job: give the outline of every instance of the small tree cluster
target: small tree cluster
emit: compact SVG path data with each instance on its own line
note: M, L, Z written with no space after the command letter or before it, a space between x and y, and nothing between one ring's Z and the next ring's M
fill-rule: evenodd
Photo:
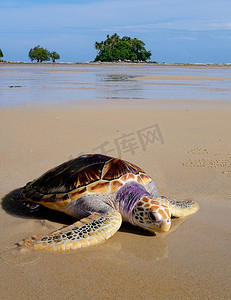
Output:
M55 62L55 60L60 59L60 56L57 52L53 51L51 52L44 48L42 48L39 44L37 47L31 48L28 55L31 60L32 61L36 60L38 62L48 61L52 60L52 62Z
M126 60L137 61L145 61L151 57L151 52L146 50L144 46L145 46L144 42L136 38L132 38L125 36L121 39L116 33L111 36L107 35L107 40L99 42L95 42L95 47L98 52L98 54L95 59L95 61L106 61L111 62L120 60L122 61Z

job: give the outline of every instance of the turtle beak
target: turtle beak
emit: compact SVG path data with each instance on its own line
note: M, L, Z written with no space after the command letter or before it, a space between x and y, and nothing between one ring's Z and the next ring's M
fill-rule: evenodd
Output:
M171 226L171 219L169 218L170 219L163 220L160 227L160 230L166 232L167 230L168 232Z
M162 220L161 222L157 223L154 225L150 225L149 228L146 229L149 229L151 231L165 231L163 232L169 231L170 227L171 227L171 223L170 218L168 221L168 219L166 220Z
M150 214L152 221L153 219L153 224L148 227L152 230L163 231L165 232L170 230L171 225L171 219L170 217L165 219L163 219L161 215L157 212L153 212Z

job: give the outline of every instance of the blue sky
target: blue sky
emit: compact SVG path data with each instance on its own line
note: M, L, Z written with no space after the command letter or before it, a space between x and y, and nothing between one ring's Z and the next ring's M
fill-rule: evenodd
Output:
M0 46L6 60L28 61L28 51L38 44L51 51L56 50L61 56L60 61L78 61L82 62L94 60L96 53L94 46L95 41L105 40L107 34L111 35L116 32L121 37L125 35L139 38L145 42L147 50L151 50L152 54L151 59L160 62L172 62L195 63L199 62L210 63L231 63L231 0L119 0L41 0L35 1L19 0L0 0Z

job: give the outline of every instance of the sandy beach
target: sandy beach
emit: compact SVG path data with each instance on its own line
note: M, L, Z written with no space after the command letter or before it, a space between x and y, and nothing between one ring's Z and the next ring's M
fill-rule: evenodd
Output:
M71 102L67 104L27 104L0 108L0 193L2 201L0 212L0 299L7 299L126 299L230 299L230 283L231 267L230 238L231 222L230 218L231 184L231 141L230 137L231 119L231 103L223 101L205 102L198 100L173 100L170 94L168 99L111 101L105 102ZM158 233L154 236L125 223L111 239L99 245L63 253L55 253L36 251L20 251L16 248L15 243L34 234L46 234L74 221L68 217L52 211L45 211L29 214L17 206L18 189L51 168L81 154L94 152L120 157L141 167L151 176L158 186L159 194L180 200L188 199L199 202L200 209L196 214L186 218L173 220L172 229L167 233ZM203 80L199 74L197 80ZM175 80L185 80L180 77Z

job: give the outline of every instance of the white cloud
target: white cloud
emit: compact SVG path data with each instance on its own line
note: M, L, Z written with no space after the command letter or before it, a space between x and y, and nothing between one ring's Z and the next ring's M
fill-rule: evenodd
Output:
M115 26L103 29L106 31L107 30L113 31L120 30L126 30L143 32L150 31L158 29L181 30L196 31L200 31L221 30L227 30L231 29L231 22L229 21L224 22L223 20L221 21L217 20L216 22L212 21L196 20L180 19L169 22L162 22L150 24L129 25L123 26Z

